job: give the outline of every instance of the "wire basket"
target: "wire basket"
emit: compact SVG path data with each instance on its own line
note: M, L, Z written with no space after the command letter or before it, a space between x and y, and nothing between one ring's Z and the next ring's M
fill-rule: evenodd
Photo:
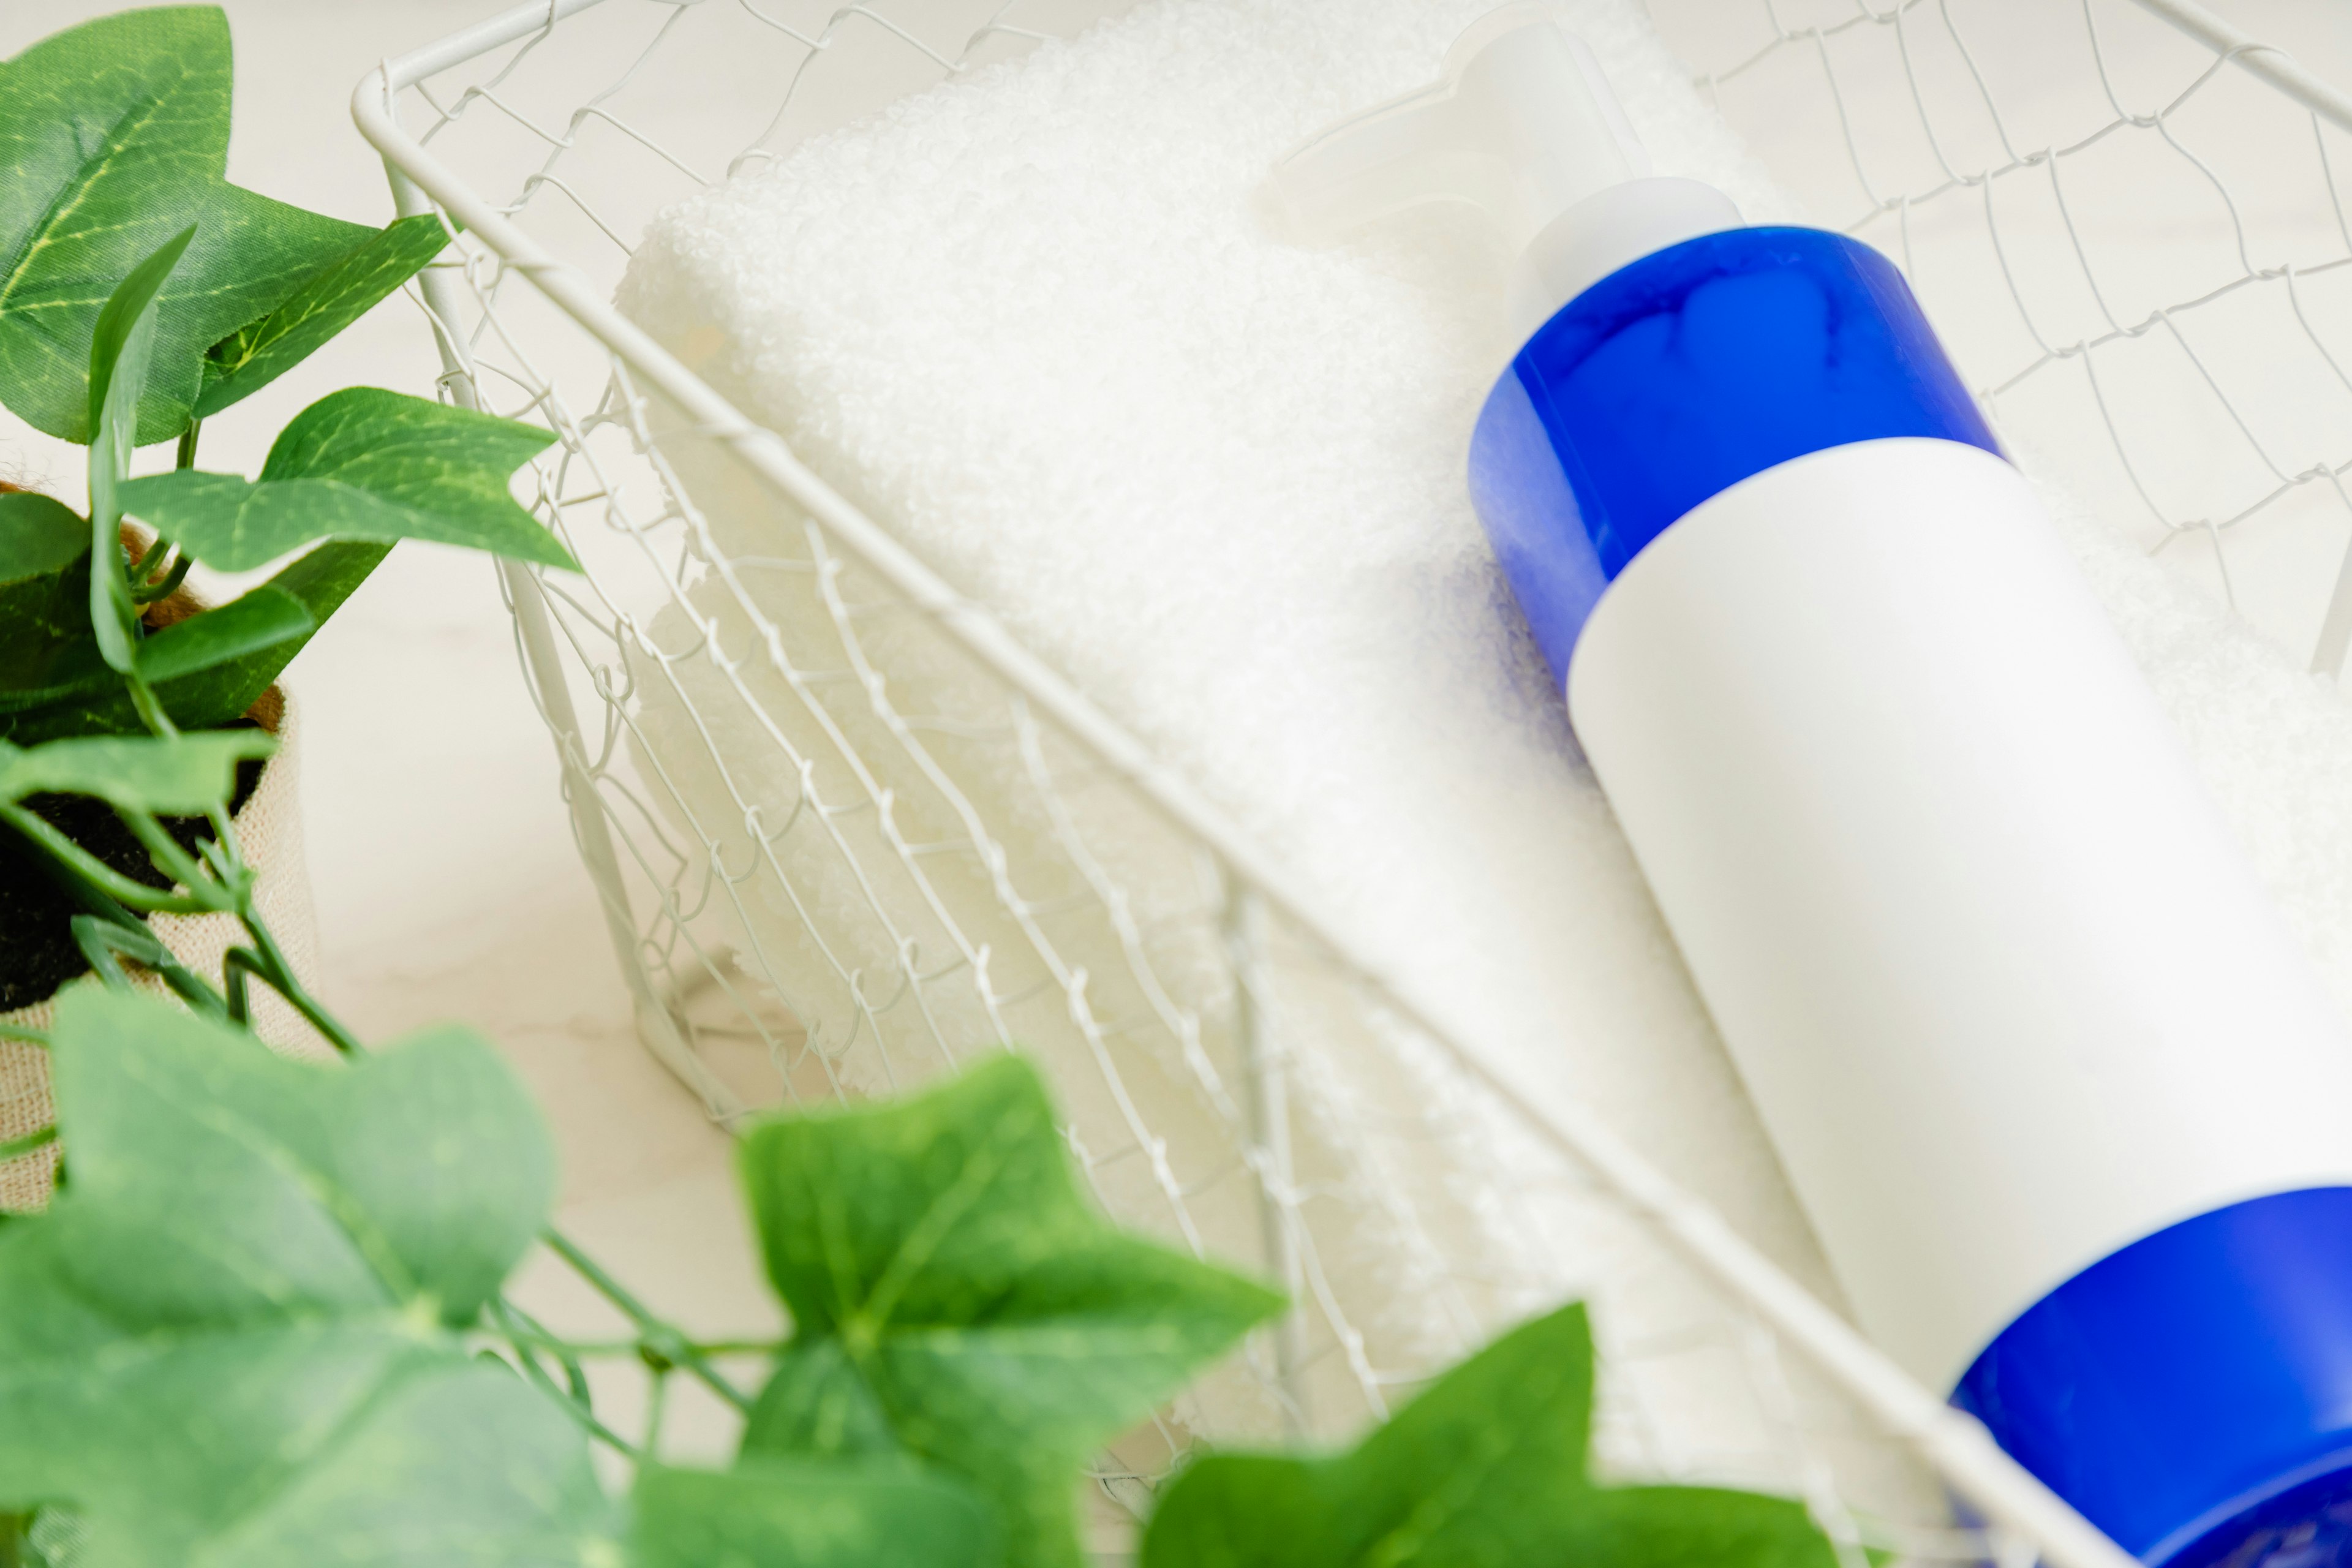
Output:
M440 209L462 237L416 291L445 355L444 395L554 428L534 500L587 569L585 578L502 566L530 687L560 750L572 819L648 1047L719 1116L908 1084L978 1050L1019 1043L1051 1072L1093 1187L1118 1219L1272 1275L1298 1306L1242 1359L1102 1460L1103 1493L1134 1511L1192 1442L1351 1430L1516 1315L1573 1293L1592 1300L1603 1365L1600 1459L1614 1473L1744 1484L1802 1496L1850 1563L1885 1548L1910 1560L2119 1564L2129 1561L1710 1213L1574 1105L1529 1104L1375 969L1351 957L1265 855L1000 626L608 305L633 238L663 204L898 97L1072 31L1118 5L1025 0L829 6L777 0L541 0L389 64L361 85L354 109L407 211ZM1653 0L1659 28L1814 219L1874 241L1903 263L2010 440L2042 470L2332 673L2352 637L2344 475L2352 459L2352 246L2334 173L2352 161L2352 101L2178 0Z

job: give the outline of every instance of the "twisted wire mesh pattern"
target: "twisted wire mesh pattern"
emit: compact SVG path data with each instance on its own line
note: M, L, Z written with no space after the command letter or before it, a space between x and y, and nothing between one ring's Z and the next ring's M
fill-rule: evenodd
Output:
M1960 0L1759 0L1734 9L1701 7L1659 0L1661 23L1687 26L1698 80L1737 126L1761 139L1807 145L1807 158L1772 161L1820 220L1898 258L2005 437L2157 552L2204 552L2183 567L2326 675L2338 673L2352 638L2352 578L2343 568L2352 497L2352 235L2341 181L2352 166L2352 132L2232 68L2262 47L2208 50L2124 5L2078 0L1995 14ZM2249 597L2231 563L2242 551L2294 552L2296 584ZM2064 69L2074 87L2061 102L2023 82L2021 66ZM2151 244L2151 229L2168 220L2179 230ZM1811 120L1801 131L1786 124L1792 105Z
M1108 1211L1185 1247L1255 1266L1288 1289L1298 1310L1225 1371L1100 1459L1102 1496L1134 1512L1192 1442L1350 1431L1515 1316L1576 1292L1593 1300L1604 1365L1600 1461L1612 1473L1755 1485L1802 1496L1849 1564L1883 1547L1918 1562L2032 1562L2038 1545L2015 1531L1953 1526L1923 1431L1891 1427L1660 1240L1675 1218L1580 1163L1477 1083L1363 971L1138 784L1148 766L1074 731L955 634L971 606L908 590L824 513L746 467L734 435L690 417L516 277L524 265L467 236L415 298L446 350L448 395L551 427L561 439L535 469L535 505L587 573L507 574L520 639L649 1046L721 1117L905 1087L988 1047L1026 1047L1055 1078L1072 1151ZM2061 173L2116 138L2150 138L2204 170L2178 137L2192 106L2237 84L2208 50L2156 112L2127 112L2109 78L2107 30L2156 26L2121 5L2085 6L2105 117L2062 145L2020 153L2000 111L1999 74L1966 48L1966 0L1907 0L1888 8L1764 0L1746 41L1695 0L1655 0L1661 25L1706 24L1689 58L1737 123L1779 94L1825 110L1836 133L1772 162L1803 200L1903 259L1937 316L1981 307L1940 286L1936 263L1978 229L1998 250L2000 293L2029 340L2009 362L1965 366L2010 432L2063 441L2066 427L2021 395L2074 367L2160 537L2214 541L2314 489L2341 496L2346 460L2274 463L2252 416L2228 405L2277 483L2227 510L2183 510L2134 457L2133 426L2097 397L2100 356L2161 332L2196 362L2185 319L2242 292L2278 290L2296 304L2352 254L2331 174L2326 188L2342 253L2263 261L2225 189L2239 272L2205 290L2135 314L2094 269L2091 223L2063 222L2103 325L2071 333L2052 323L1995 194L2039 174L2064 207ZM398 105L414 135L607 295L636 229L656 207L880 102L875 89L824 100L845 55L904 67L893 91L977 69L1117 6L1007 0L968 5L810 7L772 0L550 0L543 26L407 89ZM1907 100L1930 150L1927 173L1889 158L1877 117ZM751 109L728 137L674 111L677 94L728 94ZM1971 163L1948 100L1958 79L1992 121L1991 150ZM2315 146L2342 164L2341 133L2311 121ZM2306 341L2341 380L2340 360L2307 322Z

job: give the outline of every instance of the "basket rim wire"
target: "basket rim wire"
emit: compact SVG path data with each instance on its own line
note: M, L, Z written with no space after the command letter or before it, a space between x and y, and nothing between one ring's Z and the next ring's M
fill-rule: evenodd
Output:
M1209 856L1247 921L1270 911L1302 934L1363 994L1437 1046L1447 1065L1591 1177L1681 1259L1789 1344L1928 1466L1982 1519L2030 1542L2054 1568L2125 1568L2135 1562L1997 1447L1975 1419L1946 1405L1585 1109L1534 1104L1374 966L1353 958L1309 898L1215 806L1011 635L986 608L956 593L908 548L804 467L780 437L749 418L614 308L580 271L548 251L440 160L399 121L396 95L432 76L551 29L605 0L533 0L380 65L355 87L352 111L362 134L383 156L401 213L441 212L604 347L626 374L674 403L701 436L725 445L761 485L807 513L863 568L871 572ZM534 569L504 560L497 563L535 698L556 737L574 833L595 881L645 1044L679 1079L717 1105L735 1097L691 1047L632 953L636 944L610 829L579 741L584 734L564 676L544 589ZM2352 132L2352 97L2188 0L2133 0L2165 23L2336 126ZM420 280L443 360L442 388L457 403L478 405L470 353L449 324L459 321L457 286L438 268Z

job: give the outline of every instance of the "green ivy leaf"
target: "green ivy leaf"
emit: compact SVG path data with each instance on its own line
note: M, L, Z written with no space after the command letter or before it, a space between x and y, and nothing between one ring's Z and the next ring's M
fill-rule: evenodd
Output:
M103 664L87 633L87 609L79 608L84 636L17 680L0 671L0 738L25 745L72 735L142 733L145 727L117 677ZM168 713L184 730L209 730L231 723L245 714L314 633L268 644L239 657L163 681L156 689ZM263 588L287 594L300 603L315 627L323 624L390 552L383 544L331 542L305 553L280 570Z
M1237 1454L1207 1456L1184 1471L1164 1493L1147 1530L1142 1568L1492 1568L1518 1563L1592 1563L1615 1568L1834 1568L1836 1554L1797 1501L1707 1487L1596 1487L1586 1475L1594 1360L1585 1310L1574 1304L1514 1329L1445 1374L1351 1451L1324 1459Z
M125 673L132 668L139 615L119 557L120 491L134 444L135 410L150 372L156 331L159 292L194 238L194 228L184 230L140 262L107 298L94 326L87 388L91 437L89 464L91 544L90 616L98 649L108 667Z
M550 1141L526 1095L488 1044L461 1030L431 1031L349 1065L314 1066L276 1058L244 1033L140 997L76 986L60 997L51 1062L72 1179L46 1214L0 1226L0 1509L65 1503L88 1521L81 1563L121 1568L235 1562L244 1568L443 1568L451 1562L545 1564L609 1561L608 1522L580 1433L559 1408L509 1373L475 1360L454 1333L504 1277L543 1222L554 1189Z
M192 223L199 235L162 301L153 368L139 405L135 438L142 444L170 438L184 427L199 390L202 363L209 347L276 310L315 275L363 243L370 230L261 197L226 182L232 68L227 22L215 6L131 11L94 20L47 38L0 65L0 163L10 174L0 193L0 401L46 435L84 443L93 436L85 388L92 330L114 279Z
M94 638L88 635L88 594L80 605L85 635L58 644L47 656L23 668L6 685L0 685L0 738L29 745L61 734L143 732L144 726L124 696L121 706L131 718L126 726L113 726L93 722L52 731L47 724L51 715L101 707L100 697L122 690L121 678L103 662Z
M153 252L140 259L102 301L93 324L85 390L91 444L110 439L116 452L115 475L119 479L135 446L132 416L151 372L163 289L196 236L193 224L170 237Z
M795 1330L747 1423L746 1453L821 1455L910 1453L970 1480L995 1503L1004 1525L1007 1561L1025 1568L1076 1568L1081 1559L1075 1521L1076 1475L1082 1460L1283 1306L1280 1297L1258 1285L1117 1230L1080 1195L1042 1082L1024 1060L1003 1055L930 1091L887 1104L768 1122L747 1136L740 1156L770 1279L789 1307Z
M647 1468L640 1471L633 1494L632 1562L635 1568L988 1568L1000 1561L997 1527L987 1504L969 1489L940 1474L902 1461L747 1458L730 1473Z
M133 480L122 487L124 506L205 564L226 571L249 570L322 538L386 542L415 538L476 548L523 560L570 568L569 552L509 494L509 476L554 440L551 431L382 390L354 388L331 395L298 415L275 442L258 481L187 469Z
M200 813L231 799L235 789L235 768L240 761L268 756L275 749L274 738L255 730L186 734L170 738L94 737L61 740L25 750L0 741L0 800L17 801L32 795L53 792L90 795L127 809L185 815Z
M228 604L180 621L145 638L139 647L135 661L140 673L153 684L201 674L289 642L305 640L315 629L315 623L299 597L267 584Z
M448 236L438 216L426 213L403 219L366 238L305 281L294 294L270 312L215 344L205 357L202 389L194 408L197 417L209 417L255 392L331 341L442 252Z
M388 554L390 546L359 542L331 542L309 552L279 570L263 587L295 598L309 616L313 630L303 636L262 646L252 652L193 675L164 680L157 689L166 709L177 723L190 729L211 728L233 722L251 708L301 648Z
M80 516L49 496L31 491L0 492L0 590L56 574L72 564L87 546L86 530Z
M27 492L0 493L0 689L41 684L62 647L89 640L87 564L91 532L80 516L48 496Z

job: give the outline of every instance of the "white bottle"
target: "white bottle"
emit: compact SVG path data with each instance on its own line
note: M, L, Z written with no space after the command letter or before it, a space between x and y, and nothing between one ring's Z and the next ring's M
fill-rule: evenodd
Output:
M2184 1568L2352 1531L2352 1041L2206 798L2178 739L2024 481L2006 459L1893 265L1857 241L1813 229L1742 226L1729 200L1696 182L1654 177L1592 56L1537 5L1489 16L1453 48L1441 84L1327 131L1278 165L1273 189L1302 237L1323 236L1419 202L1463 201L1484 211L1514 253L1513 310L1527 340L1488 399L1470 444L1470 487L1501 562L1564 689L1574 726L1863 1327L2132 1552Z

